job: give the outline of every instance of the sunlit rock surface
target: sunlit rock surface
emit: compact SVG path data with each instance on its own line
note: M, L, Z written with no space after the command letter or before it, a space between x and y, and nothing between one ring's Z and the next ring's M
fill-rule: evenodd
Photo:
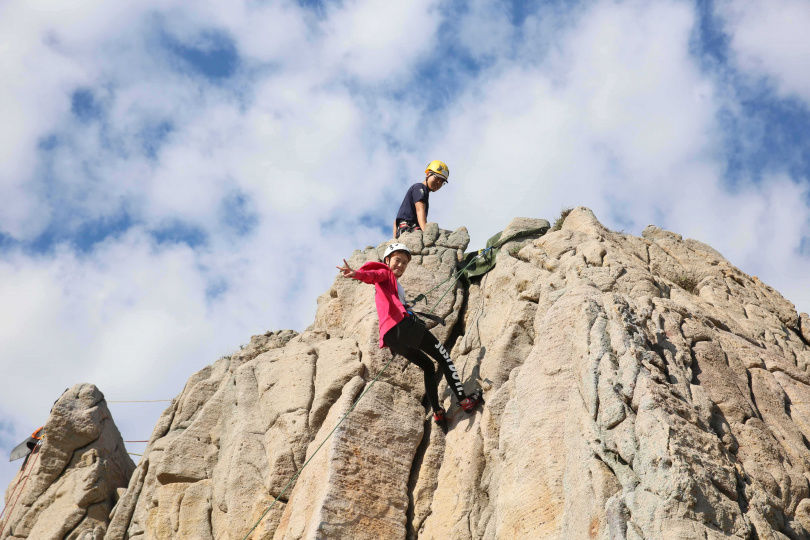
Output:
M0 524L2 539L66 539L100 540L104 538L110 513L118 498L117 490L125 487L135 467L126 450L121 436L113 420L102 393L93 384L77 384L66 391L55 403L45 426L43 443L28 459L6 491L5 500L6 509Z
M243 538L258 521L251 538L630 538L807 538L810 533L810 345L810 320L773 289L737 269L710 247L651 226L639 237L609 231L584 207L567 216L561 229L503 245L493 271L467 285L448 281L427 295L431 306L448 290L436 310L448 323L432 330L446 343L468 389L483 385L487 404L473 414L455 413L446 435L427 419L421 371L398 356L273 507L272 503L391 357L377 346L377 322L371 286L339 278L321 298L314 324L300 335L287 330L254 337L246 347L195 374L159 421L146 452L114 512L106 538ZM465 230L443 231L433 227L401 237L416 253L402 281L411 298L450 278L470 239ZM348 260L354 266L380 258L384 245L355 252ZM530 228L537 222L523 218L509 226ZM442 383L440 393L450 409L455 404Z

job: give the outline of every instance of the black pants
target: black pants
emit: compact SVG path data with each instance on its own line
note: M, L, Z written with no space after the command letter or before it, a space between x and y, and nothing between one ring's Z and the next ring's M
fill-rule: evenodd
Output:
M436 412L440 407L438 396L435 369L432 361L425 353L434 358L440 367L450 388L456 396L459 402L466 397L458 373L445 348L421 322L412 317L406 317L384 335L384 344L390 348L393 353L403 356L423 370L424 374L425 390L432 409Z

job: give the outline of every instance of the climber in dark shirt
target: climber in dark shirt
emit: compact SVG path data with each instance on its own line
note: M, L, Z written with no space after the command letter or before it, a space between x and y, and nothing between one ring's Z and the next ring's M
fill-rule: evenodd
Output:
M430 192L438 191L448 181L449 169L445 163L435 159L429 163L425 171L426 176L424 182L413 184L407 191L395 219L393 233L394 238L398 238L401 233L416 230L425 230L429 205L429 196Z

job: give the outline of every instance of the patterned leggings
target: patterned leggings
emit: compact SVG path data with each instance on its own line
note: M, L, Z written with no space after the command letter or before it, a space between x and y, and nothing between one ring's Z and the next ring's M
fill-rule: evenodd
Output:
M431 406L434 411L438 410L440 406L438 398L436 374L433 362L427 355L435 359L443 373L450 388L456 396L459 402L466 397L463 387L456 369L445 348L432 333L413 317L407 317L384 334L384 343L394 353L403 356L423 370L424 374L425 390Z

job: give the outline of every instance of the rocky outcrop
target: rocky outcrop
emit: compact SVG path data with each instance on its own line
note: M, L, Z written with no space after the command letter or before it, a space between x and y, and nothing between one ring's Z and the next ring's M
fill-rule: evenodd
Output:
M111 511L117 500L117 490L126 486L135 466L127 453L121 436L113 421L102 393L93 384L77 384L66 391L55 403L45 426L43 442L28 458L6 492L4 517L0 523L2 539L66 539L97 540L104 538Z
M108 538L242 538L259 519L353 401L392 356L379 348L373 287L352 280L338 279L330 290L320 298L315 323L301 334L286 330L254 337L248 346L193 375L182 393L162 415L127 491L115 511ZM397 357L302 475L291 492L287 491L260 522L253 538L340 535L342 530L357 538L372 534L386 538L405 534L409 505L408 484L425 425L420 370ZM450 234L432 225L425 232L402 238L416 254L402 285L411 292L427 291L451 276L470 239L464 228ZM436 332L445 341L457 322L466 296L460 284L449 281L435 292L446 293L435 312L447 318L447 325ZM356 267L368 260L379 260L385 246L354 253L348 261Z
M465 230L441 231L433 227L403 237L416 254L402 281L412 296L425 290L433 303L450 287L435 311L447 318L447 326L432 329L449 348L468 389L480 383L485 389L486 406L474 414L454 413L446 434L427 421L420 370L397 357L373 386L369 384L392 357L378 347L372 287L340 277L320 300L314 324L300 335L287 330L254 337L248 346L195 374L159 421L146 452L113 514L107 538L242 538L258 523L250 538L806 538L810 533L810 352L807 318L773 289L737 269L707 245L649 226L640 238L606 230L586 208L570 212L560 230L503 245L494 270L467 285L447 282L469 241ZM353 253L350 264L379 259L384 245ZM337 424L363 391L368 391L341 424ZM453 401L441 383L446 406ZM284 488L300 472L291 490ZM512 224L529 228L529 220Z
M438 514L434 507L420 529L428 537L529 537L626 538L803 537L807 535L808 475L810 468L807 415L810 405L809 350L799 337L795 308L774 290L739 271L708 246L650 226L641 238L609 232L585 209L577 209L566 220L562 228L514 252L470 290L467 326L453 351L467 373L476 368L494 383L479 425L451 432L443 462L448 463L448 449L457 462L479 440L482 456L463 469L441 467L433 500L451 500L451 492L471 493L471 497Z

